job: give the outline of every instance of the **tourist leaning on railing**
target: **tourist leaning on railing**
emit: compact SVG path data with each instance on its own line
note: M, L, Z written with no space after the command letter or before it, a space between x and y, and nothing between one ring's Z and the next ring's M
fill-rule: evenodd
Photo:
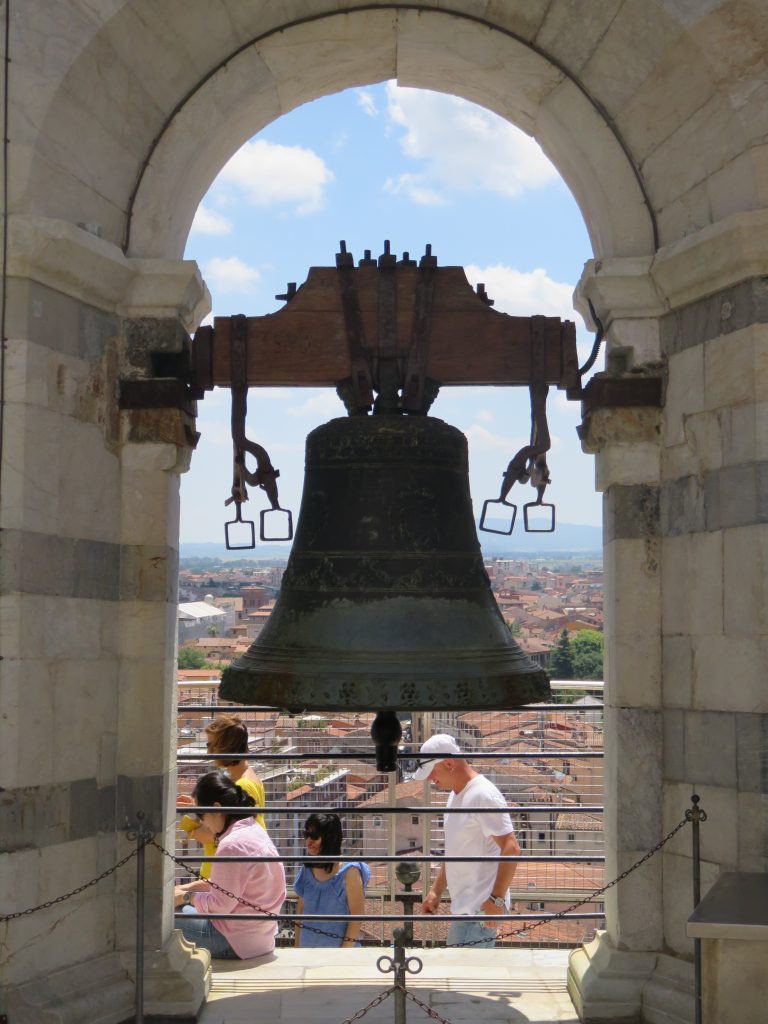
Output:
M302 865L293 886L298 896L297 914L364 914L364 888L370 877L370 870L364 862L340 862L331 859L326 863ZM324 921L302 927L297 923L295 933L295 945L302 947L337 947L350 948L358 943L361 921ZM341 853L343 836L341 822L338 816L332 813L314 813L309 815L303 827L308 856L327 856L331 858Z
M265 911L270 914L278 914L286 896L285 875L282 863L256 861L231 863L214 861L209 881L202 879L174 887L174 906L183 908L184 916L178 925L187 940L209 950L215 959L248 959L271 952L275 947L276 922L270 918L263 920L237 920L237 915ZM266 832L253 816L254 800L223 771L217 770L202 776L196 784L193 795L196 805L218 807L222 810L202 812L201 821L217 840L216 856L277 857L278 853ZM226 919L211 920L196 915L209 913L236 915ZM218 890L215 885L235 895L229 896Z

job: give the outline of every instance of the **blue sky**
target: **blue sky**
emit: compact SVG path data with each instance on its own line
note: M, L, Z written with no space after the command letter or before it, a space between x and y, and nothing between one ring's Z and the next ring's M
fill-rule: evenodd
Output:
M593 339L572 307L571 293L591 250L585 226L573 198L534 140L495 115L456 97L384 84L345 92L304 105L264 129L226 164L202 201L188 240L186 257L196 260L211 291L215 315L264 315L282 307L274 297L292 280L301 285L311 265L332 265L341 238L357 260L368 247L378 257L387 238L398 257L406 250L418 258L428 242L441 265L463 265L472 284L482 281L497 310L517 315L545 314L575 320L583 362ZM469 439L470 487L477 512L486 497L496 497L507 461L528 439L530 427L527 390L504 388L443 389L430 413L462 429ZM251 389L247 434L266 448L280 473L280 503L298 513L303 477L303 439L313 427L345 412L332 389ZM182 479L181 542L222 541L231 481L229 393L218 389L199 404L198 429L203 433L189 471ZM558 522L600 525L601 502L593 487L593 457L582 454L576 433L580 407L552 389L548 404L553 447L548 458L552 480L546 498L557 505ZM266 503L264 493L253 489L243 517L256 519ZM515 486L510 498L520 504L536 497L530 487Z

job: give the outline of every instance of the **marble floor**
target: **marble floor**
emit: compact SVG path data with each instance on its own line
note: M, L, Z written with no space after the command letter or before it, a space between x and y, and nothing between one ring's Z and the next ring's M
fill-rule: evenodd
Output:
M392 950L370 947L346 951L278 949L273 956L245 963L215 961L212 991L200 1019L201 1024L342 1024L391 986L392 975L378 972L376 962ZM423 968L418 975L408 974L407 989L450 1024L477 1022L484 1024L579 1024L566 990L567 950L456 950L440 948L408 951L422 960ZM371 1024L395 1020L395 1003L391 996L364 1015ZM406 1006L408 1024L431 1019L421 1007L408 1000Z

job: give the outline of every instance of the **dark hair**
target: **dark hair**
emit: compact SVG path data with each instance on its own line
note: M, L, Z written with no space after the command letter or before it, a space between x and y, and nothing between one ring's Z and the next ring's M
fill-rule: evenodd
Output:
M255 806L255 801L252 796L234 782L230 776L223 770L216 770L205 774L198 779L194 789L193 798L198 805L210 807L218 803L226 817L225 827L222 831L226 831L234 821L252 817Z
M248 730L238 715L222 714L213 719L205 729L208 739L211 753L218 754L236 753L241 755L248 752ZM238 764L241 758L224 761L228 765Z
M331 813L312 813L307 818L304 825L305 837L308 830L318 833L320 840L320 853L335 856L340 855L343 838L341 821L338 815ZM333 871L334 861L312 865L324 870L329 873Z

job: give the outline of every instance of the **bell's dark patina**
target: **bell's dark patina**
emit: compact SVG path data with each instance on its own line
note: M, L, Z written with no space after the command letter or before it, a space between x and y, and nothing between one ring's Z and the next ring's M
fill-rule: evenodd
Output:
M305 483L295 539L276 605L267 623L247 653L224 671L220 691L222 699L280 707L294 713L309 710L506 709L550 697L546 673L522 653L502 618L491 591L476 533L469 490L466 440L462 432L435 418L377 415L334 419L307 437Z

